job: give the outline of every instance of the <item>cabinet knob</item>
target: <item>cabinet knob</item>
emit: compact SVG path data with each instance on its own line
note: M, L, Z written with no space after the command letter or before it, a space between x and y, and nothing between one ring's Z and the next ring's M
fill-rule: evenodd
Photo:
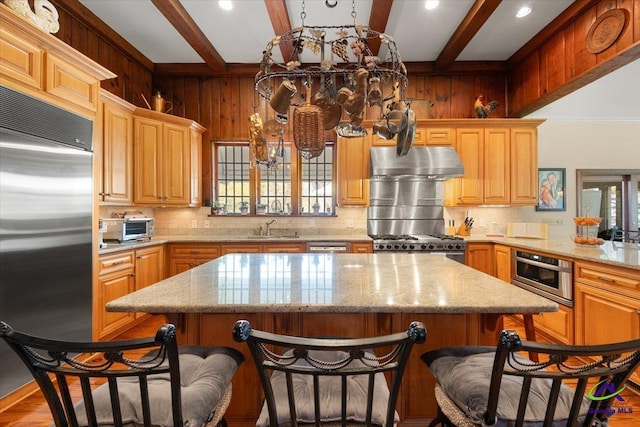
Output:
M130 277L134 277L137 275L135 273L131 273L130 276Z
M136 259L142 259L142 257L143 256L140 255L136 256Z

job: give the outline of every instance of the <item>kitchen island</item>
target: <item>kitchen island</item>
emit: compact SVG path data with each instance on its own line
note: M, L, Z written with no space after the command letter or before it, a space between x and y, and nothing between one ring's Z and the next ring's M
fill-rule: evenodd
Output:
M363 337L404 331L412 320L422 321L427 327L427 343L415 348L405 374L398 409L403 423L424 422L435 415L436 407L432 392L434 381L418 357L429 349L451 345L472 344L495 344L502 325L502 313L532 313L556 311L558 304L442 256L427 254L229 254L108 303L107 311L142 312L163 314L179 327L181 344L226 345L238 348L249 358L247 348L232 341L231 330L236 320L245 318L258 329L300 336L336 336ZM254 367L247 362L234 377L234 397L225 417L232 425L255 425L262 399L259 380Z

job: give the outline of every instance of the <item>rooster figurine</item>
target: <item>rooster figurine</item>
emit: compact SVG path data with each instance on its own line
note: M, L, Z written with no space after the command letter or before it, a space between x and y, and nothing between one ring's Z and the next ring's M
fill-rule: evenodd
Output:
M474 105L474 109L476 118L487 118L491 112L495 110L498 106L497 101L491 101L485 105L484 102L484 95L479 95L475 101Z

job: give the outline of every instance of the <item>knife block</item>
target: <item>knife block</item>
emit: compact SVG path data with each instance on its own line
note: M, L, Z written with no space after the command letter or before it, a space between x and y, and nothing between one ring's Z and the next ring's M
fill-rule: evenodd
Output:
M456 235L461 236L469 236L470 234L470 228L469 228L464 224L462 224L456 233Z

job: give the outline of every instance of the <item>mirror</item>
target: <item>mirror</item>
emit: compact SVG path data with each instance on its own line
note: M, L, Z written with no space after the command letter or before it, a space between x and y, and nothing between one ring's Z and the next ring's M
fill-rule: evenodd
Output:
M593 216L602 218L598 231L598 237L609 240L612 234L619 230L636 233L637 237L640 220L640 208L638 202L640 198L640 169L610 170L600 170L587 169L583 170L576 170L577 186L577 216Z

